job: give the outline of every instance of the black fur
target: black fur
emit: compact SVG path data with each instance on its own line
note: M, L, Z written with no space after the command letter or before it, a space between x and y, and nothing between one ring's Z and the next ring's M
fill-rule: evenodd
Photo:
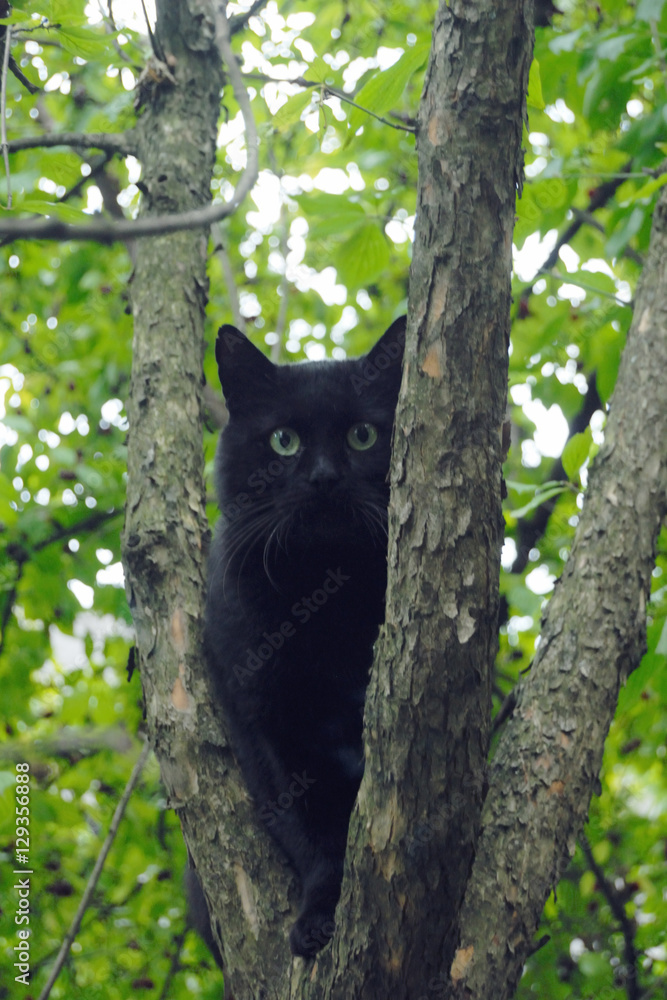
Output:
M229 725L233 748L261 816L302 879L302 908L289 937L294 955L313 956L333 934L333 917L340 890L349 819L363 771L362 716L373 646L384 612L386 581L386 529L392 428L400 381L405 319L397 320L364 359L275 366L234 327L222 326L215 351L230 419L220 439L216 471L221 517L211 550L206 625L208 661ZM298 434L301 443L294 455L279 455L271 446L271 434L282 427ZM352 448L347 435L356 424L373 425L378 439L363 451ZM367 444L373 432L364 426L352 440ZM295 439L283 433L276 446L289 450Z

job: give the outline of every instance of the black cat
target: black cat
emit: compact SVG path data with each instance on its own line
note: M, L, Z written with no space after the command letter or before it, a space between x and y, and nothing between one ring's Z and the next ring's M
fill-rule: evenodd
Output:
M365 358L276 366L231 325L220 328L215 353L230 417L218 447L216 475L221 517L210 554L206 631L208 659L219 699L226 713L233 747L259 813L301 877L303 908L289 935L293 954L312 957L333 934L333 917L340 890L349 819L363 771L362 716L374 641L384 617L388 483L392 429L401 376L405 318L397 319Z

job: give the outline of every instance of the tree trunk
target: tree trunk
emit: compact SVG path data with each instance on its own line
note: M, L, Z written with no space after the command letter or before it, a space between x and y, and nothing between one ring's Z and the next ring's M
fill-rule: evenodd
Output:
M404 377L397 417L392 474L387 621L378 644L366 709L366 772L351 825L346 873L333 944L312 964L290 959L287 936L296 880L257 819L212 704L200 644L207 528L203 504L201 432L201 377L207 233L187 232L142 242L132 286L135 332L128 455L128 497L123 549L150 734L166 786L210 901L226 965L226 982L239 1000L253 998L508 997L516 986L543 905L584 822L621 680L640 660L654 539L665 510L667 415L658 380L667 367L665 285L667 195L656 214L654 240L602 450L595 465L571 558L549 606L538 656L492 764L486 804L491 674L497 639L498 573L501 539L501 428L505 405L514 193L521 184L521 138L532 43L532 0L509 3L443 1L437 15L417 138L420 174ZM170 72L153 66L138 129L146 212L182 211L208 202L222 77L214 36L213 0L158 0L157 36Z
M498 584L503 525L501 506L502 425L505 413L510 312L511 251L516 189L522 183L522 130L532 46L532 3L465 2L440 3L418 122L419 184L404 377L397 415L393 462L387 610L366 703L366 769L351 827L348 854L350 865L338 914L339 930L333 945L334 982L328 997L417 998L449 967L456 947L456 920L475 851L486 781L493 665L497 648Z
M366 712L367 770L350 834L349 865L334 944L312 968L290 960L286 939L292 877L256 818L211 706L199 641L203 587L201 564L207 533L201 500L200 381L205 273L205 235L187 233L144 242L134 279L135 353L130 404L129 482L124 551L149 727L165 782L212 906L226 964L226 980L237 997L392 995L414 997L454 954L454 921L472 859L479 821L488 743L490 673L496 647L497 585L502 526L500 510L500 432L505 402L514 190L520 179L523 102L531 50L530 3L518 2L500 15L491 3L456 3L438 11L418 137L421 176L405 378L397 423L387 625L381 639ZM186 1L158 4L157 36L178 84L165 78L144 93L147 106L139 127L147 211L187 209L208 199L220 78L209 5L200 2L194 21Z
M287 888L295 886L277 849L258 822L237 765L225 742L223 721L213 713L201 642L205 588L205 563L209 534L204 505L202 411L203 322L207 291L206 263L208 232L188 231L141 241L131 288L134 319L133 367L129 401L128 484L125 528L122 539L128 598L133 615L148 729L171 805L178 811L188 846L211 903L226 965L239 997L277 997L290 962L286 936ZM175 213L207 204L210 194L223 76L215 38L214 4L209 0L158 0L156 39L175 83L158 63L153 66L143 89L144 108L137 127L143 186L142 211L147 214Z
M566 868L587 817L590 800L598 780L605 740L615 711L620 686L639 663L645 649L646 610L657 535L667 511L667 407L664 384L667 367L667 194L664 189L654 215L650 251L635 299L634 318L623 355L602 446L590 474L587 494L569 559L546 611L539 648L528 680L522 684L512 719L507 724L492 764L490 790L484 806L483 829L461 917L461 946L452 978L452 996L503 1000L514 993L547 897Z

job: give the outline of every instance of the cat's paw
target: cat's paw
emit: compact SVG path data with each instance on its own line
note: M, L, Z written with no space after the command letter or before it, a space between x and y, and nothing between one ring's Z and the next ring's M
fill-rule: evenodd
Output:
M290 933L290 947L293 955L305 958L313 958L333 937L335 926L333 916L333 910L306 910L299 917L292 927Z

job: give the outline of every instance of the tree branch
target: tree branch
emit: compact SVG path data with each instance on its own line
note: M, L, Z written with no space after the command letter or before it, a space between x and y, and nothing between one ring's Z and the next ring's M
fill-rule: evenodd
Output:
M130 425L126 517L122 543L128 598L133 614L150 737L154 743L170 803L176 811L213 915L212 930L216 940L223 936L226 985L243 997L276 997L290 959L285 937L288 875L284 861L259 822L215 711L201 642L209 528L204 507L201 374L205 343L203 335L208 233L199 231L147 241L138 255L131 290L134 325L132 376L127 408ZM176 56L175 75L189 85L165 88L156 99L149 91L138 129L145 190L141 211L146 214L195 208L208 202L215 155L216 125L223 77L219 50L230 52L224 24L218 26L219 46L213 44L217 0L200 4L202 19L193 19L189 0L158 0L155 33L165 50ZM244 178L252 183L257 165L257 142L246 96L238 92L238 100L247 117L248 162ZM240 80L231 57L227 66L229 80Z
M243 117L246 133L247 163L232 197L228 202L214 204L172 215L150 216L136 220L112 221L100 219L85 225L73 225L49 218L0 220L0 237L5 236L23 239L74 240L94 240L104 243L161 235L200 228L208 228L214 223L234 213L255 184L258 174L258 136L249 98L230 44L228 21L216 8L216 43L226 66L236 99ZM104 135L89 137L65 134L53 138L52 145L63 144L63 136L69 135L70 145L81 145L80 140L93 138L99 141L90 143L100 148L106 148L102 143ZM127 134L113 139L124 139ZM31 148L24 145L15 148ZM19 143L26 140L15 140Z
M243 75L251 79L261 80L265 82L288 83L310 89L319 88L325 97L329 96L334 97L371 116L392 128L414 134L416 130L416 125L397 124L361 105L355 102L350 96L340 89L324 84L320 81L309 80L301 76L287 81L280 78L272 77L265 73L251 72Z
M528 562L529 553L545 532L549 519L558 501L558 497L553 497L541 504L534 514L528 518L522 518L517 522L516 533L517 554L510 571L515 574L522 573ZM588 427L593 413L604 407L597 391L596 376L594 371L588 378L586 394L583 399L581 408L570 421L568 431L568 441L577 434L582 432ZM550 482L567 480L561 457L554 460L544 478L544 482Z
M10 57L11 37L11 25L5 27L2 65L0 73L0 142L5 170L7 189L7 208L12 209L11 181L6 128L6 108L7 76Z
M8 151L12 153L23 150L37 148L49 148L61 146L68 146L78 149L99 149L112 154L136 156L137 150L135 135L133 129L123 133L89 133L91 134L65 132L61 133L48 133L37 136L27 136L11 140L7 144Z
M325 85L322 89L324 94L328 96L333 96L370 116L394 129L407 132L414 134L416 131L416 126L395 123L384 117L357 103L344 93L338 89Z
M629 160L613 178L605 182L595 189L590 196L588 206L580 212L575 212L573 220L558 238L554 247L541 266L534 279L520 294L517 305L517 316L521 317L525 312L528 300L533 293L536 281L545 274L549 274L558 261L560 249L571 242L576 234L586 221L588 216L606 204L631 173L633 160Z
M583 834L578 838L590 869L596 878L598 887L608 902L613 914L619 922L623 936L626 967L626 988L628 1000L640 1000L642 992L639 986L639 957L635 943L636 926L627 914L624 903L614 885L609 881L600 865L596 862L588 839Z
M240 311L240 303L234 274L221 227L217 222L211 228L213 251L220 259L228 295L230 308L234 323L241 332L246 333L245 321Z
M30 81L21 70L14 57L10 55L9 58L9 70L14 76L25 88L32 95L39 93L41 88Z
M232 36L245 28L250 18L258 14L269 0L255 0L247 12L233 17L229 20L229 33Z
M521 141L532 44L532 0L499 5L487 0L440 0L416 134L420 176L410 288L403 379L396 417L392 460L386 621L376 646L365 711L365 772L350 826L345 873L332 948L317 958L326 1000L377 997L405 1000L442 993L441 970L448 969L456 949L456 915L461 905L479 831L490 731L492 669L497 647L498 582L502 536L501 489L502 429L506 402L510 301L511 244L516 192L522 173Z
M667 368L667 192L664 188L653 217L653 230L647 263L637 291L635 313L622 359L603 444L590 472L588 491L568 562L546 610L541 640L530 675L521 686L516 707L501 736L491 771L491 787L484 806L483 830L463 908L459 951L452 970L452 995L477 1000L492 994L500 1000L511 995L518 981L547 897L566 865L585 821L601 764L604 743L615 709L620 686L639 663L645 648L645 616L657 534L667 510L667 410L662 376Z

